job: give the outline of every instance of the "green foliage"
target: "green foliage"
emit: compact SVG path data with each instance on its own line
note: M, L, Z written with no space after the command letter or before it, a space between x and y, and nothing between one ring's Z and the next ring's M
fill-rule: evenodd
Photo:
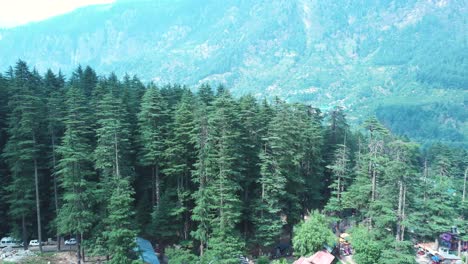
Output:
M167 242L177 241L177 232L180 232L179 227L173 219L176 215L173 214L174 210L177 206L176 205L176 201L173 200L168 192L166 192L161 197L159 205L154 207L151 216L151 223L148 227L147 233L151 234L157 238L159 242Z
M42 148L41 139L44 113L43 111L44 107L43 102L39 96L39 92L40 86L35 84L40 81L40 77L36 76L36 72L30 72L27 65L24 61L17 61L10 84L10 99L8 103L9 114L8 115L8 126L6 130L8 137L2 155L11 173L11 178L9 183L6 187L7 194L6 199L10 207L9 215L17 224L22 226L23 240L28 240L27 231L26 218L30 216L33 210L34 202L39 205L39 187L38 162ZM36 206L36 212L39 216L39 207ZM38 232L41 227L38 224Z
M56 172L59 176L63 193L63 203L57 218L57 226L61 234L82 234L90 230L95 218L92 208L96 201L94 201L94 193L95 189L94 184L90 182L90 178L93 174L92 148L88 139L92 132L88 126L89 116L90 114L87 109L87 105L83 94L79 89L72 87L68 90L67 97L67 115L64 122L66 129L62 140L62 144L57 148L59 159Z
M353 258L357 263L367 264L371 264L378 263L381 256L382 245L377 241L372 232L370 232L367 228L363 227L355 227L351 232L351 242L354 251Z
M219 95L213 103L213 110L206 120L202 118L201 124L197 129L203 136L197 143L199 158L195 166L198 169L194 172L195 180L200 186L198 191L194 196L196 205L192 219L200 223L194 235L202 244L208 242L208 247L213 257L225 256L229 259L237 258L238 254L242 248L241 242L235 232L235 226L239 223L241 214L241 203L239 195L240 186L239 182L240 176L239 172L240 156L237 144L240 138L235 108L236 106L234 100L227 91ZM226 243L226 247L221 247L222 243ZM206 239L213 234L209 241Z
M195 99L191 91L185 90L178 104L176 104L173 116L173 121L170 126L170 132L168 138L165 143L167 147L164 152L164 157L166 161L163 172L167 175L166 183L174 187L166 193L170 196L169 200L174 201L171 206L171 210L166 212L168 219L186 239L189 232L188 228L190 216L189 215L189 205L192 201L191 196L191 185L192 172L196 158L195 147L193 140L195 129Z
M274 260L270 263L273 264L289 264L288 260L286 259L276 259L278 260Z
M171 264L189 264L198 263L199 259L196 255L193 254L190 250L182 248L170 247L165 249L165 253L169 261L168 263Z
M269 264L270 262L269 258L265 256L260 256L262 257L259 257L256 261L257 264Z
M141 163L146 166L155 166L161 162L163 154L164 146L163 142L166 117L167 105L163 99L158 88L154 86L150 86L144 93L141 103L141 110L138 116L140 137L139 141L142 147L140 155Z
M37 71L30 71L24 62L18 62L16 67L0 77L0 104L0 145L1 149L0 176L4 187L0 191L0 216L8 224L0 226L0 234L23 235L23 240L38 236L40 230L50 237L60 234L80 237L80 248L87 251L87 255L109 256L112 263L133 263L137 257L132 251L137 234L147 237L163 251L171 244L190 245L189 249L167 249L175 262L238 263L240 255L266 255L276 243L283 242L290 233L296 253L306 256L337 242L328 219L343 223L354 222L362 227L352 231L357 260L367 263L412 263L414 253L408 240L431 240L455 224L466 238L467 201L461 196L466 182L467 152L463 149L455 149L439 144L423 149L407 139L396 137L375 118L368 119L358 132L351 132L347 124L344 110L336 107L324 116L319 109L304 105L287 103L277 99L271 104L266 99L259 103L254 96L233 97L225 87L219 86L215 96L210 85L202 85L196 95L181 85L166 85L160 89L151 84L146 87L135 77L125 76L121 82L115 74L98 78L91 68L78 68L66 85L63 75L48 71L43 78ZM308 220L297 225L310 210L325 209L327 217L314 211ZM41 224L33 216L35 200L37 213L42 207Z
M273 135L268 135L268 137L263 144L262 150L260 154L260 159L261 163L260 168L260 178L258 179L258 183L261 187L261 194L255 206L256 215L253 222L256 224L256 232L257 240L264 246L271 246L279 236L282 230L283 222L280 217L281 207L281 201L285 194L286 178L278 163L279 154L279 150L275 147L277 143L275 140L280 138Z
M132 263L132 259L135 258L134 254L130 253L135 246L135 240L137 233L134 226L135 226L132 220L132 210L131 206L133 202L133 198L132 197L133 193L127 179L125 178L120 179L116 178L116 185L112 193L108 207L109 214L105 220L107 227L103 234L108 247L108 251L112 257L110 263L121 264Z
M213 231L212 237L208 241L208 248L204 256L203 254L202 263L213 261L216 263L229 264L239 264L239 257L243 255L243 251L245 246L240 236L233 231L227 230L229 229L224 230L218 227Z
M343 209L342 198L344 190L347 189L351 177L350 176L351 172L349 167L350 165L349 155L348 153L349 151L345 145L339 144L335 152L333 164L326 167L332 171L333 181L329 187L331 190L331 195L327 205L326 204L325 210L329 212L335 213L339 215Z
M466 112L462 110L463 103L457 104L451 99L449 102L436 102L416 104L395 104L383 106L376 109L376 113L379 119L390 128L393 133L407 136L420 142L429 143L434 143L436 137L439 141L444 141L448 142L452 145L466 146L466 132L463 128L467 118ZM439 125L443 119L444 125Z
M294 253L298 256L309 256L322 249L326 246L334 246L337 242L337 238L331 230L329 224L326 217L315 210L309 217L308 219L294 227L294 232L293 243Z
M386 248L382 250L381 258L379 263L386 264L415 264L417 263L415 259L415 254L412 243L408 241L394 241L391 246Z

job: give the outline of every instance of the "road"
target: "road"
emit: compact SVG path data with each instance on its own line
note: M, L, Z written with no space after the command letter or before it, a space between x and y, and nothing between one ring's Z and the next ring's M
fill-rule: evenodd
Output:
M340 261L343 263L352 264L356 264L352 258L352 255L348 255L350 256L344 256L340 258Z
M76 245L65 245L63 241L62 240L61 246L61 250L59 251L76 251L77 247ZM57 252L57 245L44 245L42 246L43 252ZM34 251L39 251L39 247L37 246L29 246L29 250Z

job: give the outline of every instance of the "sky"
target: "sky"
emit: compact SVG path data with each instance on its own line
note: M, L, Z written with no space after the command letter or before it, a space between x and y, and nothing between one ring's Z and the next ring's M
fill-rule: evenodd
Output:
M0 0L0 28L9 28L35 21L43 20L51 17L69 12L77 8L89 5L111 3L116 0Z

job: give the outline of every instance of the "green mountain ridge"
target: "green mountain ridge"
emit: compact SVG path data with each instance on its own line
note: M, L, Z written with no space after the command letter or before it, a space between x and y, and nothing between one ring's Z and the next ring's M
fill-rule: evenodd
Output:
M393 131L422 142L443 141L465 146L468 133L467 114L468 62L466 20L468 12L466 2L462 0L358 1L260 0L194 1L180 0L176 1L118 1L114 4L84 7L68 14L37 23L0 31L0 68L5 69L20 58L44 72L48 67L69 74L78 64L89 65L101 72L110 72L136 74L146 81L153 81L158 84L181 83L196 87L202 83L224 84L237 95L251 93L260 98L278 96L287 100L308 103L326 110L338 104L346 108L350 119L357 123L364 118L374 114Z

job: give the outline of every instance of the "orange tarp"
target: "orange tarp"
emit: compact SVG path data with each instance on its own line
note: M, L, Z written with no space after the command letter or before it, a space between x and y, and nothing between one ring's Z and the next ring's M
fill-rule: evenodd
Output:
M293 263L295 264L331 264L333 261L335 257L329 253L325 251L319 251L312 256L307 258L303 257L300 258Z

